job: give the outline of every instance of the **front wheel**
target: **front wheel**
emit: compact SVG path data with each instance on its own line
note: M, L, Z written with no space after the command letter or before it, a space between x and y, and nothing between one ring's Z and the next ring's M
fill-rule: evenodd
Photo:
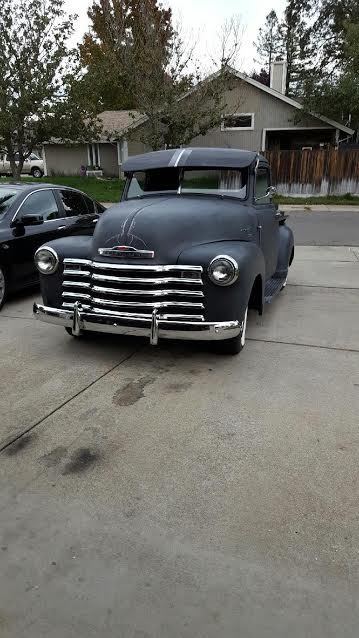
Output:
M237 336L223 341L218 343L218 350L221 354L238 355L244 347L245 343L248 311L248 307L247 307L244 315L242 332Z
M4 270L0 265L0 311L3 306L5 302L7 294L7 283L5 274Z

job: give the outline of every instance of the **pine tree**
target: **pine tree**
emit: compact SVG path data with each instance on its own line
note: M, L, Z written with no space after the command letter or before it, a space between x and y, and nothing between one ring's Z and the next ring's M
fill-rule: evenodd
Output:
M277 15L275 11L272 9L266 17L264 26L259 29L257 40L254 44L256 48L260 63L267 71L269 75L271 71L271 65L279 51L279 37L278 30L279 24Z
M316 41L319 52L319 62L318 66L323 70L327 69L330 73L344 67L348 56L348 28L352 25L359 25L359 4L358 0L321 0L318 9L313 31L316 33Z
M313 29L315 34L318 51L315 68L306 79L304 87L304 106L307 111L319 112L359 131L359 5L358 0L322 0L319 6Z
M287 64L286 95L297 95L301 93L301 88L309 68L309 61L312 53L311 44L312 44L311 37L312 32L307 21L310 15L311 9L311 4L310 0L287 0L287 5L281 22L280 22L278 31L279 37L279 46L278 51L280 58L285 60Z

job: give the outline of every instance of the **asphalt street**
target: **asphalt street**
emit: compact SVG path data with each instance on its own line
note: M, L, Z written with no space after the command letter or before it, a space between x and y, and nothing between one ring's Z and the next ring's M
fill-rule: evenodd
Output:
M357 638L359 618L358 489L359 445L359 248L298 246L288 285L262 317L250 314L247 345L239 357L218 356L202 345L167 342L154 349L146 341L99 336L75 341L60 328L33 321L30 310L37 293L15 297L0 314L0 638L289 638ZM292 215L300 233L300 217Z
M289 212L288 225L292 227L295 235L295 240L297 245L342 246L359 246L359 210L343 210L338 207L338 212L320 212L315 210L311 211L306 210Z

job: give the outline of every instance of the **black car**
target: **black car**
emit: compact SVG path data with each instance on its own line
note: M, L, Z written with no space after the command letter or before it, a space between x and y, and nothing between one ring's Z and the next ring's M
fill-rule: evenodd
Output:
M8 293L14 290L31 286L38 281L38 273L34 263L34 254L41 245L57 238L75 234L92 235L99 216L104 210L103 206L76 189L48 184L6 184L0 185L0 310L4 303Z
M293 232L286 226L285 217L271 201L274 193L268 161L257 153L234 149L190 148L153 152L128 159L124 166L127 179L121 203L112 207L101 216L93 237L76 237L49 242L38 251L35 257L40 274L43 304L34 306L34 313L38 319L64 326L74 337L86 330L134 335L147 335L153 345L163 338L218 341L223 351L237 354L244 346L248 308L254 308L262 315L265 302L270 302L285 287L288 270L294 256Z

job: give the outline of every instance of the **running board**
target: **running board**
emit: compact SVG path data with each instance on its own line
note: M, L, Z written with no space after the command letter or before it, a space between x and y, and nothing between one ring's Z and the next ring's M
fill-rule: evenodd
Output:
M273 300L279 293L286 284L286 277L282 278L278 278L272 277L266 282L264 295L265 299L265 303L271 303Z

